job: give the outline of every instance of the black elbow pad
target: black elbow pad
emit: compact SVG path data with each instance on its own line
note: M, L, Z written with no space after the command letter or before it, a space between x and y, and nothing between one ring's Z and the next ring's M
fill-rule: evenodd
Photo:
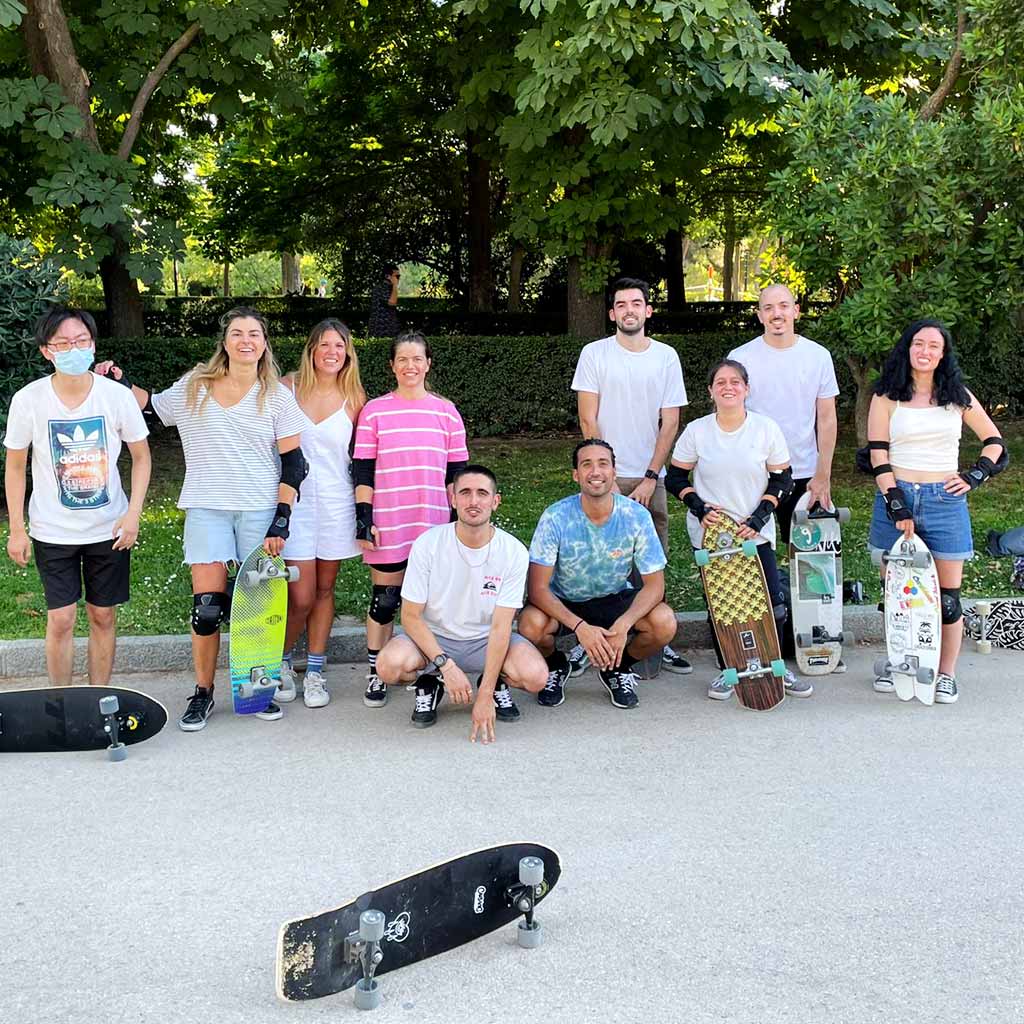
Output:
M355 486L367 486L373 488L375 485L375 468L376 460L372 458L355 458L351 459L352 477Z
M295 490L298 498L301 484L309 472L309 465L302 452L302 448L298 447L288 452L281 454L281 483L291 487Z
M670 465L666 473L665 484L666 490L671 493L678 499L680 496L681 492L692 486L690 479L690 471L674 465Z

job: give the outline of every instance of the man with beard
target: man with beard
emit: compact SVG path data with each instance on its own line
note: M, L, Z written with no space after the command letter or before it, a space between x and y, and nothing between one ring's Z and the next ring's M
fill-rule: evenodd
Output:
M543 512L531 542L527 605L520 614L519 631L545 654L549 672L537 703L553 708L564 702L564 687L570 671L566 655L555 650L555 637L563 632L574 632L597 670L614 707L629 709L637 706L635 664L662 649L676 631L674 611L663 601L665 556L648 510L613 490L616 477L615 453L606 440L591 437L580 442L572 452L573 476L581 491L557 502ZM637 574L642 586L634 587Z
M620 278L611 285L609 318L616 326L615 334L584 346L578 361L572 385L577 394L579 425L583 438L601 438L609 442L617 454L615 486L621 493L649 510L663 551L668 556L668 517L664 467L679 430L680 408L688 403L680 360L674 349L645 335L645 323L652 313L647 282L632 278ZM662 666L670 671L683 674L693 671L689 663L667 646L663 649ZM573 675L579 674L587 665L578 646L570 655Z
M401 591L404 635L395 636L379 652L376 665L378 677L386 684L417 681L412 724L423 729L436 723L437 709L447 691L454 704L472 704L471 741L493 742L496 717L504 722L517 721L521 715L512 698L509 685L535 694L545 687L548 671L543 658L529 642L511 631L516 611L522 606L529 559L525 546L489 521L501 501L494 472L483 466L470 463L456 472L453 481L456 522L432 527L413 542ZM476 674L478 690L475 697L467 673Z

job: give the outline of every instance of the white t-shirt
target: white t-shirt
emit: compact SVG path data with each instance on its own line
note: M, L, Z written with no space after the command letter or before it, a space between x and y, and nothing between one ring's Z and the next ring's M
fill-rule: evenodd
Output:
M633 352L623 347L614 335L588 344L581 351L571 386L574 391L593 393L599 395L598 426L601 437L612 445L616 458L616 475L622 477L642 477L649 468L656 447L660 409L686 406L687 399L679 356L670 346L652 339L644 352ZM658 475L664 475L665 469L661 467Z
M762 336L754 339L730 352L728 357L743 364L749 375L750 390L746 409L768 416L780 426L791 454L793 476L797 479L813 477L817 464L816 403L819 398L836 397L839 391L831 355L825 347L798 334L793 346L780 349L768 345Z
M132 391L115 381L90 373L93 383L85 400L73 410L65 407L52 386L52 376L43 377L22 388L12 397L4 443L7 448L21 450L31 447L32 492L29 504L29 535L37 541L58 544L88 544L112 539L112 524L127 512L128 502L121 484L117 461L123 442L138 442L149 433Z
M526 546L504 531L495 527L490 543L482 548L468 548L457 539L454 522L433 527L416 538L410 552L401 592L403 599L424 605L423 620L436 636L465 640L479 639L488 636L495 607L519 609L523 606L529 558Z
M188 373L168 389L152 396L153 407L163 424L178 428L185 457L185 477L178 502L179 509L202 508L236 512L271 509L277 506L280 477L280 458L277 446L278 439L301 434L307 422L291 391L279 382L275 391L267 395L261 412L258 401L259 382L236 404L228 408L221 407L212 396L203 404L205 389L200 387L194 411L186 402Z
M790 462L787 446L780 427L768 417L749 411L743 423L736 431L726 432L719 427L715 413L702 417L688 424L675 445L671 461L688 464L697 463L691 480L701 499L743 519L752 513L764 494L768 479L767 465L780 466ZM688 512L686 521L691 543L696 548L701 546L704 530L692 512ZM775 543L775 520L773 516L759 535L759 543Z

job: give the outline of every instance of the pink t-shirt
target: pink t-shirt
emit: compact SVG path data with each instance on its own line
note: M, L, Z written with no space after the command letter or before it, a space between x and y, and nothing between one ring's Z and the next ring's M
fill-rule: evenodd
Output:
M407 558L414 540L429 528L450 521L451 509L446 495L445 478L448 463L469 460L464 424L456 408L450 401L430 393L419 399L405 399L391 393L367 402L361 411L358 422L353 458L376 460L373 505L374 523L380 535L376 550L362 552L368 566L398 562Z

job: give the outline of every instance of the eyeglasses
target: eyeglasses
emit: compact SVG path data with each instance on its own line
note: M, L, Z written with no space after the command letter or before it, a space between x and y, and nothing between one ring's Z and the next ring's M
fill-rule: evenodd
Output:
M85 350L91 348L94 343L94 339L90 338L80 338L73 341L51 341L47 343L47 347L53 351L59 353L64 353L68 352L73 348Z

